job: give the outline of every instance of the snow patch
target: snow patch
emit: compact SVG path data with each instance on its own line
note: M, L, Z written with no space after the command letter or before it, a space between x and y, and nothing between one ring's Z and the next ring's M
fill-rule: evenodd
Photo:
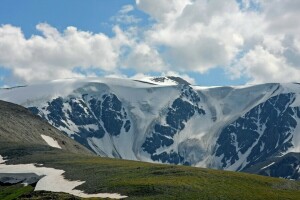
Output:
M5 162L8 160L3 160L5 159L0 155L0 164L6 163ZM0 166L1 166L2 165L0 165ZM1 168L0 167L0 169L1 169Z
M61 147L56 140L49 136L48 136L41 134L41 136L49 146L56 148L63 149Z
M274 164L276 163L274 162L273 162L268 165L260 169L262 170L267 168L273 165Z
M87 194L82 191L73 189L76 187L84 183L86 181L71 181L67 180L62 176L65 172L64 170L54 169L55 168L38 167L33 164L29 164L7 165L2 162L6 162L0 154L0 173L34 173L40 176L44 176L38 181L34 191L41 191L62 192L71 194L79 197L86 198L90 198L94 197L105 198L120 199L125 198L128 196L123 196L119 194L113 193L105 193L91 194Z

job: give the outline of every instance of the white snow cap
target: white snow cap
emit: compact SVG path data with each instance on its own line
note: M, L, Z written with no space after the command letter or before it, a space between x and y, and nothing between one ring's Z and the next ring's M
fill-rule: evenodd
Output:
M61 147L56 140L49 136L44 135L42 134L41 136L49 146L56 148L63 149Z

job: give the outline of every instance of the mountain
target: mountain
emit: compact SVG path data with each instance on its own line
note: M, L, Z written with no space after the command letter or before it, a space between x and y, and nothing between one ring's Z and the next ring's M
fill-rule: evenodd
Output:
M22 199L80 199L90 197L94 199L118 199L122 198L131 199L276 199L288 199L295 200L300 198L300 182L274 178L234 172L230 172L185 166L165 165L100 157L92 154L86 149L40 118L30 113L27 109L14 104L0 101L0 199Z
M275 83L230 87L207 87L193 86L179 77L152 77L139 80L110 78L77 79L59 80L23 87L0 90L0 99L18 104L26 107L33 113L38 115L63 132L92 151L101 156L151 162L177 164L236 171L249 171L265 175L291 178L290 175L280 175L276 173L263 172L268 166L268 160L276 160L277 169L287 164L285 160L276 158L284 158L292 152L299 153L300 141L299 125L300 113L300 85L296 83L287 83L283 84ZM299 174L299 162L294 162L293 166L294 174ZM300 176L293 175L297 180Z

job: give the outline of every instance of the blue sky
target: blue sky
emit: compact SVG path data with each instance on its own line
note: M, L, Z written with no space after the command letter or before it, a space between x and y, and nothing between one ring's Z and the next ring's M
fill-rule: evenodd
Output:
M75 26L82 30L94 32L102 32L108 35L112 35L111 17L117 14L118 11L125 5L130 4L134 4L134 0L92 0L85 1L79 0L66 0L62 1L58 0L45 0L41 2L40 0L30 0L26 1L12 0L2 0L0 8L0 24L10 24L14 26L21 27L24 34L27 38L34 34L40 34L40 32L36 30L36 25L40 23L48 23L55 27L61 31L70 26ZM0 77L5 77L10 74L10 70L0 66ZM142 12L136 12L135 14L140 17L146 17ZM4 85L4 82L0 80L0 85ZM14 84L13 82L9 84Z
M219 0L210 1L206 0L170 0L88 0L84 1L74 0L29 0L25 1L11 0L2 0L0 10L0 61L0 86L6 85L27 84L48 79L65 78L73 76L104 76L111 75L127 77L149 75L183 75L196 84L203 85L238 85L248 83L277 82L297 79L298 66L293 59L299 57L299 49L297 43L299 30L294 30L295 24L290 24L283 21L273 22L269 10L274 10L273 15L280 15L287 14L292 19L296 18L297 8L294 14L291 8L297 6L293 0L288 0L283 7L277 0L272 4L264 3L260 0L230 0L226 3ZM285 73L277 74L283 68ZM56 54L54 48L61 51ZM291 41L287 41L288 36Z
M15 26L21 27L25 35L29 37L33 34L40 34L35 28L37 24L45 22L55 27L59 30L63 30L69 26L75 26L82 30L97 32L103 32L107 34L111 34L111 26L106 24L110 24L110 18L114 15L125 5L130 4L134 4L134 0L89 0L85 1L79 0L66 0L62 1L58 0L44 0L46 1L34 0L23 1L15 0L2 0L0 10L0 24L11 24Z

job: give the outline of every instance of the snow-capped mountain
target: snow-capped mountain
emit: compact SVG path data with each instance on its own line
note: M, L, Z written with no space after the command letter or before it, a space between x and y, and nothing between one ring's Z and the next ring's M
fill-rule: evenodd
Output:
M189 165L239 171L245 171L272 158L281 157L291 152L300 152L300 84L296 83L282 84L274 83L236 87L207 87L193 86L181 78L175 77L160 77L156 78L144 78L140 80L108 78L60 80L18 88L0 90L0 99L19 104L28 108L35 114L39 115L54 126L99 155L118 158L143 161ZM294 165L298 174L299 163ZM269 166L261 166L261 169Z

